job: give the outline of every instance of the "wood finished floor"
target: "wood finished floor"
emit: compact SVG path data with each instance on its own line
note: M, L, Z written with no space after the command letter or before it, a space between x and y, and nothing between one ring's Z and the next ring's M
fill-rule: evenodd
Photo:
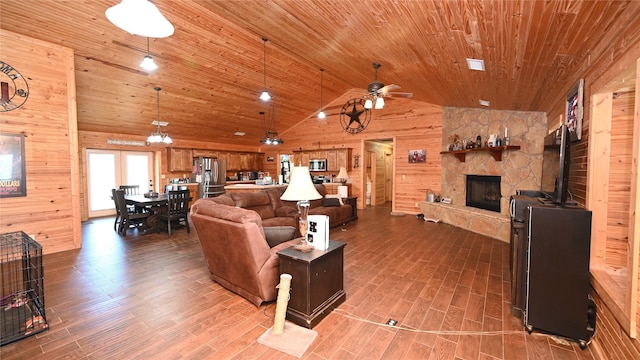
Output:
M425 223L412 216L390 216L390 206L378 206L359 211L360 220L331 231L331 238L346 242L344 280L347 300L315 327L318 337L304 355L306 359L594 359L590 347L583 351L574 342L564 343L544 334L527 334L518 318L511 316L509 293L508 244L444 224ZM113 217L83 223L83 249L44 256L46 313L50 330L0 348L0 359L297 359L258 343L257 339L273 324L275 302L257 307L211 281L195 232L176 231L171 238L164 234L138 236L132 230L123 239L113 229ZM398 320L397 328L381 325L391 318Z

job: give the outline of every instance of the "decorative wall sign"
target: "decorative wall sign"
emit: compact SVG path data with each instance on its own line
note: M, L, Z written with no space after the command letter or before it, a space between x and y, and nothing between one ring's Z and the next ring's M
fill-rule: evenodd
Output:
M411 163L422 163L426 162L426 149L422 149L418 150L409 150L408 153L408 162Z
M361 98L354 98L347 101L341 110L340 119L343 130L351 134L356 134L364 130L369 125L371 114L370 110L364 108L365 99Z
M584 79L580 79L567 95L565 112L567 121L566 122L568 129L569 129L571 141L576 141L581 139L583 115L584 111L583 105L584 89Z
M0 133L0 197L9 197L26 196L26 177L25 168L24 145L24 134L14 134Z
M0 112L7 112L17 109L25 103L29 94L29 89L26 80L18 71L8 64L0 60Z

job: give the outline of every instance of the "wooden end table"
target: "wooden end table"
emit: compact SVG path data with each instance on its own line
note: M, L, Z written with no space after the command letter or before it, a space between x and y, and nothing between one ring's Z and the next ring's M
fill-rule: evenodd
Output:
M286 319L306 328L312 328L320 322L329 313L346 299L346 294L343 288L343 250L346 243L330 240L328 249L323 251L319 250L314 250L306 253L296 250L291 247L278 251L280 263L280 274L286 273L292 275L291 286L291 293L286 315Z

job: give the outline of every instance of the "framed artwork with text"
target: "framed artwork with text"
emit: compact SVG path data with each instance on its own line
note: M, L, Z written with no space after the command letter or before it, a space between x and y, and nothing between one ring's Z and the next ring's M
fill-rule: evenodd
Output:
M11 197L26 196L26 180L25 167L24 144L24 134L18 134L0 133L0 197Z

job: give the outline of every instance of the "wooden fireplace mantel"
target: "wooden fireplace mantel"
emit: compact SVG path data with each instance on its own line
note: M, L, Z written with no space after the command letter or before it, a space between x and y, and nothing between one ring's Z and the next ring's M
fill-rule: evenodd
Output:
M463 150L447 151L443 151L439 154L452 154L461 162L465 162L467 153L482 152L488 152L494 157L495 161L502 161L502 152L504 151L517 150L521 149L519 145L506 145L508 146L492 147L487 147L468 149Z

